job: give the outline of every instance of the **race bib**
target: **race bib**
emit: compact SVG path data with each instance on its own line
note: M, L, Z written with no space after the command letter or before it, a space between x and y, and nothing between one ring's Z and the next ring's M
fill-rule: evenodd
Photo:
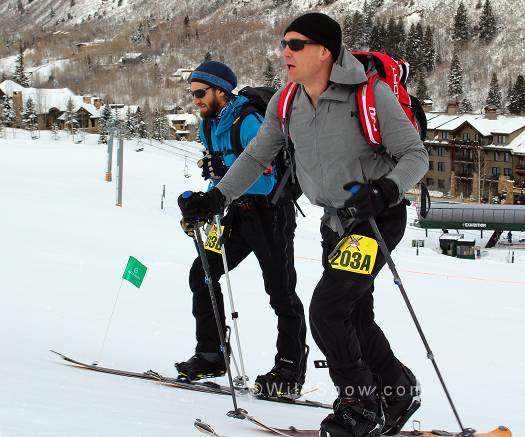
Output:
M209 250L217 253L222 254L221 250L222 246L220 241L219 234L216 224L213 224L208 234L207 239L204 246L206 250ZM221 226L221 235L224 230L224 226Z
M334 255L328 260L332 268L362 274L370 275L375 264L378 248L378 244L376 240L367 236L355 235L351 235L341 240Z

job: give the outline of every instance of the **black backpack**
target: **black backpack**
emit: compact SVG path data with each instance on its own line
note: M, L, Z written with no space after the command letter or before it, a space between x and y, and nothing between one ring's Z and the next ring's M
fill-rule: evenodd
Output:
M246 86L239 91L237 95L245 97L250 101L243 106L235 119L230 130L230 142L232 146L232 150L237 158L243 151L240 135L241 127L242 123L246 116L251 114L255 114L262 120L264 118L268 104L276 91L273 87L252 87ZM293 159L293 145L289 140L289 147L285 150L280 151L274 162L277 168L277 178L276 189L269 195L271 198L271 203L276 204L283 193L286 192L290 194L299 210L296 200L301 196L302 191L298 182L294 177L283 182L283 176L290 166ZM211 123L207 120L203 120L203 129L207 145L210 149L212 143L211 136Z

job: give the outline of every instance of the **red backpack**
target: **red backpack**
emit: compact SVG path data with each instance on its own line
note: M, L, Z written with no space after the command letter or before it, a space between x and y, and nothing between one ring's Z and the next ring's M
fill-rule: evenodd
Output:
M406 83L409 71L409 65L405 60L393 57L385 53L377 52L353 52L352 55L358 59L363 65L368 78L367 82L358 85L356 92L359 115L363 134L370 145L375 150L382 148L382 142L375 104L373 89L374 83L378 80L385 82L392 90L408 118L418 131L422 140L426 137L427 124L425 114L419 101L416 97L409 95L406 89ZM278 105L278 114L284 132L287 137L287 122L294 97L299 85L295 83L289 83L282 92Z

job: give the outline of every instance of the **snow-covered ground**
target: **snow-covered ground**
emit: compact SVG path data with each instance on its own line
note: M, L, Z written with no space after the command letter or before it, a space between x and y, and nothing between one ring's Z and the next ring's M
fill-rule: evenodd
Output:
M125 152L123 208L115 207L115 183L104 182L106 150L90 135L83 144L75 144L64 135L55 142L48 131L32 142L27 132L8 130L6 139L0 137L0 351L0 437L128 437L132 436L165 437L197 435L192 423L197 416L210 423L219 433L231 436L255 436L260 433L250 424L225 417L232 404L229 397L184 391L146 381L88 372L66 366L47 350L54 349L89 362L97 360L103 365L142 371L150 368L174 376L173 362L190 357L194 346L194 328L187 271L196 254L192 241L180 231L177 195L187 189L202 189L204 185L192 160L199 146L186 143L172 143L178 150L155 144L136 154L134 143L127 143ZM515 250L516 264L507 263L507 247L485 251L481 260L459 260L437 254L439 231L430 232L418 257L411 246L412 238L424 239L424 230L410 227L394 258L465 425L486 431L500 424L508 425L519 437L524 426L525 383L522 372L525 295L525 251ZM377 320L386 332L397 355L415 371L423 386L423 405L416 415L425 428L458 428L398 290L387 268L378 277L375 295ZM237 307L247 370L251 378L270 369L275 351L276 321L265 294L257 261L252 256L232 272L231 279ZM296 242L296 264L299 279L298 291L306 306L321 272L318 225L321 210L302 202L307 218L299 218ZM240 397L239 404L253 415L278 426L316 427L328 411L262 402ZM128 256L135 256L149 268L140 290L124 282L103 353L100 349ZM306 390L317 388L308 398L330 402L335 397L326 371L309 367ZM311 360L323 358L310 336ZM159 209L163 184L166 188L165 209ZM185 155L191 177L184 176ZM410 209L411 222L416 210Z

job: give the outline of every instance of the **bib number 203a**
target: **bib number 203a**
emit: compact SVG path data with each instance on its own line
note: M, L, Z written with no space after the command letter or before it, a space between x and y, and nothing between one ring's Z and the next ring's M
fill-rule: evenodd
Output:
M351 235L344 238L338 245L336 252L329 260L330 266L335 269L348 271L361 274L371 274L375 264L378 248L378 242L372 238L360 235Z
M208 234L205 244L205 249L221 254L222 245L220 241L218 229L216 225L217 224L213 224ZM224 226L221 226L221 234L224 229Z

